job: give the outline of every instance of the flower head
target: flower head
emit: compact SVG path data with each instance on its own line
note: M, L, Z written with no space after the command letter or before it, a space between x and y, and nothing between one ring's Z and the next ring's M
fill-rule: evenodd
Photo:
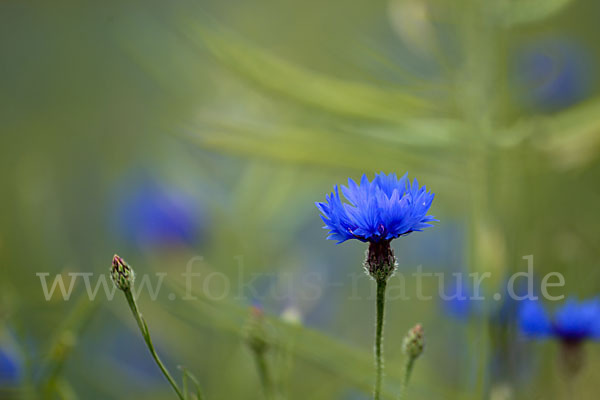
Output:
M519 311L519 322L521 329L526 335L539 338L544 337L555 337L567 343L578 343L584 340L600 340L600 300L596 298L590 300L579 302L573 299L569 299L550 316L541 303L536 301L527 301L522 304Z
M350 178L347 185L340 188L348 203L342 202L337 184L332 193L326 197L326 202L315 203L322 214L322 218L325 223L325 229L329 229L329 239L336 240L340 243L350 239L357 239L364 242L372 242L389 241L400 236L432 226L429 222L436 221L434 217L427 214L433 200L434 194L419 186L416 180L411 184L405 175L399 179L394 172L388 175L381 173L376 175L371 183L364 174L359 185Z

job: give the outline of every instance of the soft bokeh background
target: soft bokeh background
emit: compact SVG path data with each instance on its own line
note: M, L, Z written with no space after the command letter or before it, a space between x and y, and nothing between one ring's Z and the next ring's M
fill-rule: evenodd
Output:
M565 275L564 293L586 299L599 293L600 186L599 4L593 0L327 1L108 1L4 2L0 5L1 206L0 211L0 398L151 399L175 398L148 354L120 292L113 301L87 299L82 281L78 281L69 302L56 295L46 302L37 273L106 272L115 251L130 262L138 274L168 273L156 302L142 294L140 304L161 355L172 369L183 363L199 378L208 399L258 399L262 397L252 357L241 336L252 304L260 303L270 320L270 360L285 399L369 399L372 382L373 284L361 271L364 244L336 244L326 240L314 202L322 200L335 183L381 171L411 174L437 194L431 212L440 219L435 228L395 241L401 271L409 274L422 264L424 271L490 271L494 275L483 288L488 294L499 292L508 274L525 268L524 255L534 254L537 279L552 270ZM586 344L586 365L569 385L555 342L527 342L515 330L511 303L445 304L415 300L389 302L386 329L386 398L395 398L402 374L401 336L416 322L424 323L428 346L414 373L410 399L597 399L600 345ZM204 257L193 268L205 275L218 270L230 278L230 293L222 300L211 299L205 293L221 293L223 280L195 280L196 301L181 301L181 274L193 256ZM317 277L317 292L303 293L305 277ZM281 315L300 315L300 326L279 321ZM242 285L255 273L263 273L252 290ZM414 294L413 281L407 278L407 293Z

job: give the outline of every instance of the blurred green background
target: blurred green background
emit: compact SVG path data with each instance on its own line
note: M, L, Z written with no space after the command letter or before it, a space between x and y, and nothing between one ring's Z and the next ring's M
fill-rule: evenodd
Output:
M168 273L156 302L142 294L140 304L161 355L178 377L177 365L184 364L199 378L208 399L262 399L258 377L242 334L252 304L259 303L269 317L270 359L283 399L369 399L372 384L373 284L361 270L364 244L327 242L314 202L323 200L334 184L382 171L408 173L437 194L431 212L441 220L435 227L394 242L401 272L409 274L419 265L432 272L491 271L494 277L485 284L486 293L497 293L509 273L526 268L522 256L534 254L536 276L557 270L565 276L564 294L586 298L599 293L600 105L598 78L600 4L591 0L327 1L109 1L65 1L51 2L4 1L0 4L1 88L0 329L1 362L0 399L132 399L175 398L148 354L122 295L88 301L82 281L77 282L69 302L56 295L46 302L37 273L91 272L106 275L113 252L122 255L139 274ZM514 327L510 306L498 303L459 307L458 312L436 300L426 301L389 301L386 325L386 398L395 398L402 374L401 338L416 321L424 323L428 346L414 373L409 399L597 399L600 347L586 344L586 365L570 386L560 370L557 343L524 341ZM199 277L194 287L198 301L183 301L181 272L192 256L204 257L193 268L205 275L219 271L229 278L230 291L222 300L206 294L223 292L216 277L207 287ZM316 276L318 295L302 293L301 280ZM251 290L244 284L254 273L263 273ZM299 325L279 320L281 315L299 315Z

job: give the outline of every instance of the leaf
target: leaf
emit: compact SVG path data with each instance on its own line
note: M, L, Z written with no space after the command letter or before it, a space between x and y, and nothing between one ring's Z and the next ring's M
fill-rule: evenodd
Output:
M375 86L364 82L346 80L310 70L282 59L267 51L245 42L231 34L199 27L195 24L189 23L185 32L192 42L204 46L215 56L217 60L240 76L262 89L323 111L355 118L388 121L400 121L408 115L430 113L436 108L430 101L408 93L406 89L400 90Z
M572 169L586 166L599 158L600 154L600 98L551 116L537 116L520 121L508 130L504 137L513 137L506 142L515 145L528 138L538 150L545 154L553 165L562 169Z
M500 20L503 25L510 26L535 22L548 18L562 11L573 0L498 0L488 3L492 6L495 13L494 17Z
M353 131L345 131L338 129L316 128L290 125L271 125L242 122L228 122L224 120L195 128L187 134L188 138L204 148L239 155L272 159L287 163L338 168L350 168L362 171L378 170L393 171L413 171L418 170L421 174L429 172L438 177L460 177L461 160L459 150L464 148L470 142L461 140L461 126L457 123L445 120L426 120L407 122L394 128L369 128ZM440 162L447 166L443 171L439 170ZM374 157L365 155L378 155Z

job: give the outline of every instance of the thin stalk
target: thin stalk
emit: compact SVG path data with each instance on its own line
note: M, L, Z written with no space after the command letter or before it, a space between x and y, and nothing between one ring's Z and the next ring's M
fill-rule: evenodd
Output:
M385 293L387 282L387 278L381 278L376 280L377 284L376 313L376 324L375 347L376 378L374 392L374 399L379 400L380 398L381 388L383 376L383 343L382 345L383 337L384 313L385 297Z
M411 357L408 357L406 363L404 373L403 381L400 389L400 393L398 399L402 400L406 391L410 378L414 364L415 359Z
M184 367L182 366L177 367L183 372L184 380L184 392L186 396L188 395L187 384L187 380L189 379L193 384L196 390L196 400L203 400L203 397L202 392L200 388L200 384L196 377Z
M130 289L124 290L124 291L124 292L130 308L141 332L145 342L150 352L156 363L176 393L180 400L186 400L183 394L167 369L162 362L157 354L153 345L147 325L138 309L136 301Z
M268 365L264 353L260 352L255 352L255 360L261 383L263 390L264 395L266 400L274 400L272 385L270 377Z
M42 393L47 397L51 397L52 393L58 390L58 382L61 378L61 374L66 361L71 353L78 337L85 328L97 308L96 304L90 302L87 296L82 295L75 306L61 325L57 330L52 341L48 351L49 357L42 365L41 370L41 377L38 391Z

